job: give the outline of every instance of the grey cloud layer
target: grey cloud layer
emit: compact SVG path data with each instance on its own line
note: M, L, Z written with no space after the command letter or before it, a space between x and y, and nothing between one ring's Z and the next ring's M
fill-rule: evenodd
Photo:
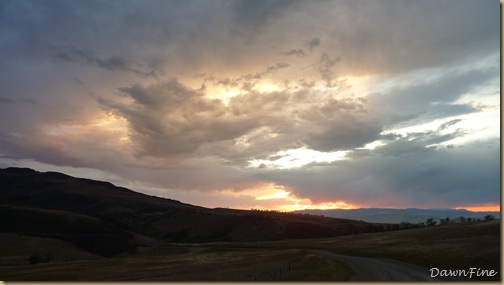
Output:
M349 1L322 1L306 2L261 0L252 2L246 1L149 1L145 3L134 1L109 2L97 1L76 2L56 1L45 3L34 1L7 1L2 4L1 28L4 35L1 46L4 52L14 56L20 52L25 56L34 56L50 46L74 46L81 50L88 49L114 55L135 62L161 66L166 69L176 68L192 70L204 68L209 63L222 67L233 68L233 64L240 63L240 69L254 66L258 55L262 54L298 50L304 47L326 51L331 58L342 57L340 72L359 72L374 71L381 72L402 71L454 62L474 59L474 55L498 52L499 41L493 35L499 32L499 1L457 1L456 5L449 2L431 1L414 2L393 0L371 1L359 6ZM287 50L280 47L291 45ZM299 39L301 35L306 35L305 39Z
M386 119L388 124L393 124L396 122L403 122L407 120L421 120L441 118L470 113L478 111L475 107L467 104L460 104L454 103L457 99L481 86L483 83L493 80L497 77L498 66L492 66L479 69L472 69L466 70L459 68L446 72L433 80L426 80L416 77L414 79L403 82L402 86L394 87L381 93L377 93L369 95L370 105L380 106L379 108L383 118Z
M264 179L273 179L284 185L290 187L300 196L309 197L315 202L322 202L330 199L347 201L366 206L383 206L394 207L398 205L405 207L456 207L460 205L466 205L499 201L499 147L497 141L475 143L459 148L432 149L426 148L423 141L408 141L407 137L391 143L375 152L368 152L361 154L359 158L351 161L342 161L320 166L314 165L308 169L265 171L258 175ZM429 140L435 140L435 135L431 134ZM479 167L474 167L475 162Z
M458 203L498 201L498 142L492 141L456 148L426 148L464 134L460 130L445 135L442 128L462 126L464 122L453 120L435 131L411 133L406 136L380 134L383 130L404 123L423 123L433 119L483 111L478 106L455 101L499 76L499 64L476 66L480 59L499 52L499 1L412 1L390 0L368 1L154 1L7 1L0 2L0 72L0 112L5 119L0 121L0 156L15 160L30 159L50 164L101 169L135 181L173 189L211 191L218 189L242 190L257 183L272 182L287 185L300 197L310 197L315 201L344 199L353 202L399 205L454 206ZM278 151L302 147L323 151L352 150L351 160L316 164L301 169L281 170L246 168L248 159L270 159ZM417 78L372 94L356 94L366 98L351 97L338 77L349 75L376 75L387 79L429 69L439 72L432 80ZM94 117L110 113L124 120L131 145L118 147L119 130L93 129ZM226 103L208 98L211 86L244 90ZM263 79L279 83L279 90L261 92L255 89ZM389 143L372 151L354 149L379 138ZM316 80L322 80L331 91L316 90ZM70 125L78 131L65 131Z

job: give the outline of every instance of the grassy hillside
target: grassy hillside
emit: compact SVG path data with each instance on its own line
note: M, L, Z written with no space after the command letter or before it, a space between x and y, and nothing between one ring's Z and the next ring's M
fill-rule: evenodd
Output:
M420 265L430 268L435 267L449 269L467 269L473 267L485 269L494 269L501 273L501 233L500 220L480 222L445 225L387 232L362 234L323 239L295 240L289 240L278 242L272 242L229 244L213 244L214 247L235 247L239 246L253 248L301 248L324 249L343 254L368 257L390 258ZM500 274L488 280L500 280Z
M210 281L235 280L240 281L307 280L347 280L352 272L346 266L312 254L306 249L324 249L338 253L361 256L391 258L429 267L452 269L465 269L471 267L500 270L500 220L455 224L385 232L379 232L389 226L357 221L302 214L224 209L210 209L182 203L178 201L149 196L103 182L77 178L57 173L41 173L28 169L10 168L0 170L0 280L193 280ZM491 280L500 280L498 276Z
M379 228L364 222L298 214L224 209L211 209L186 204L173 200L150 196L112 185L111 183L71 177L60 173L49 172L43 173L24 168L0 169L0 221L4 226L0 228L0 232L51 238L69 242L81 249L106 257L114 256L121 253L134 251L136 247L151 246L154 241L171 242L259 241L270 240L328 237L373 231Z
M4 280L123 280L204 281L344 281L350 278L352 271L346 266L311 253L307 249L324 249L338 253L369 257L391 258L421 265L428 268L465 269L472 267L500 270L500 220L470 224L458 224L380 233L372 233L331 238L237 243L224 242L200 244L174 244L140 250L134 254L129 254L107 259L96 259L91 261L55 262L32 265L0 267L0 278ZM488 280L500 280L500 274Z
M211 250L204 252L194 253L186 252L152 251L147 254L138 254L131 256L117 257L110 259L64 263L55 262L33 266L21 266L0 268L0 280L49 281L130 281L134 280L139 281L314 281L347 280L351 274L351 270L343 264L327 260L303 250L292 250L239 250L227 251Z
M0 256L0 267L12 265L26 265L30 263L30 257L34 262L38 258L40 263L47 262L59 262L81 260L96 260L104 258L90 253L76 247L69 242L65 242L57 239L32 237L18 234L0 233L0 252L2 253Z
M7 205L0 205L0 222L3 232L13 233L24 235L51 238L69 242L80 248L106 257L110 257L132 249L135 245L129 242L133 240L133 234L118 227L113 224L97 218L65 211L44 209Z

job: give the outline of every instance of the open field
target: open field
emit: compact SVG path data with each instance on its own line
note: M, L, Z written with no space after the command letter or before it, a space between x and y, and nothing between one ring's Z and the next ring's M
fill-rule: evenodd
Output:
M39 256L47 261L55 262L59 262L79 260L91 260L104 259L103 257L90 253L76 247L70 243L56 239L33 237L7 233L0 233L0 267L11 265L26 265L30 256Z
M95 261L57 262L33 265L3 267L0 271L1 280L44 281L64 280L95 281L130 281L134 280L151 281L283 281L313 281L348 280L352 272L347 266L333 261L328 260L304 250L262 250L258 249L240 250L209 250L205 252L193 252L179 253L179 250L166 250L157 252L150 251L146 253Z
M58 173L42 173L27 169L0 169L0 280L32 281L37 280L120 280L255 281L299 280L304 281L327 280L355 280L361 270L343 264L345 259L357 264L367 264L388 276L425 275L422 271L404 269L413 267L405 264L393 272L387 268L393 266L388 262L378 262L368 258L385 258L401 261L426 268L465 269L472 267L500 271L500 220L463 223L399 230L399 225L375 224L359 221L318 216L255 210L211 209L186 204L173 200L153 197L115 186L110 183L77 178ZM499 274L490 280L500 280ZM335 258L345 254L344 259ZM377 279L378 275L367 275Z
M347 266L315 253L314 249L355 256L388 258L416 264L428 268L465 269L472 267L497 270L499 275L481 280L500 280L500 220L486 222L429 227L389 232L363 234L331 238L239 243L228 242L193 244L168 244L160 247L140 248L135 254L127 254L107 259L87 260L68 262L52 262L33 265L3 266L0 270L0 279L29 281L38 280L94 280L105 281L109 280L190 281L283 281L349 280L354 272Z
M322 249L337 253L356 256L388 258L420 265L429 268L435 267L449 269L467 269L472 267L497 270L500 274L492 278L483 278L483 280L501 280L500 275L501 270L500 253L501 247L500 220L474 223L457 224L378 233L372 233L320 239L275 241L269 242L230 244L221 243L211 244L215 247L236 246L270 248L293 248Z

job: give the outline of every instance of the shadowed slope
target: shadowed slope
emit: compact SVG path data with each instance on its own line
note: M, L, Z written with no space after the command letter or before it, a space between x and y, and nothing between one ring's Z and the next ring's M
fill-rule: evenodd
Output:
M365 222L297 214L271 212L224 209L211 209L182 203L178 201L141 194L122 187L117 187L110 183L72 177L61 173L49 172L43 173L24 168L9 168L0 170L0 219L3 226L1 231L26 235L53 238L68 241L81 248L102 256L113 256L123 252L135 250L137 246L149 245L156 240L169 242L251 241L327 237L366 232L378 229Z

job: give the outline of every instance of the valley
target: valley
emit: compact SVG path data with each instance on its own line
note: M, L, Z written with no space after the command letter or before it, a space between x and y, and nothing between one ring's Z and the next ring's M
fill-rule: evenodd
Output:
M500 280L500 224L500 220L481 221L392 230L394 224L373 223L305 214L284 213L273 211L253 211L199 207L172 200L145 195L104 182L76 178L57 173L42 173L27 169L0 169L0 222L2 226L0 234L0 279L7 281L269 281L424 280L429 268L466 269L472 267L496 270L499 275L471 280ZM377 276L362 272L359 263L376 268Z

